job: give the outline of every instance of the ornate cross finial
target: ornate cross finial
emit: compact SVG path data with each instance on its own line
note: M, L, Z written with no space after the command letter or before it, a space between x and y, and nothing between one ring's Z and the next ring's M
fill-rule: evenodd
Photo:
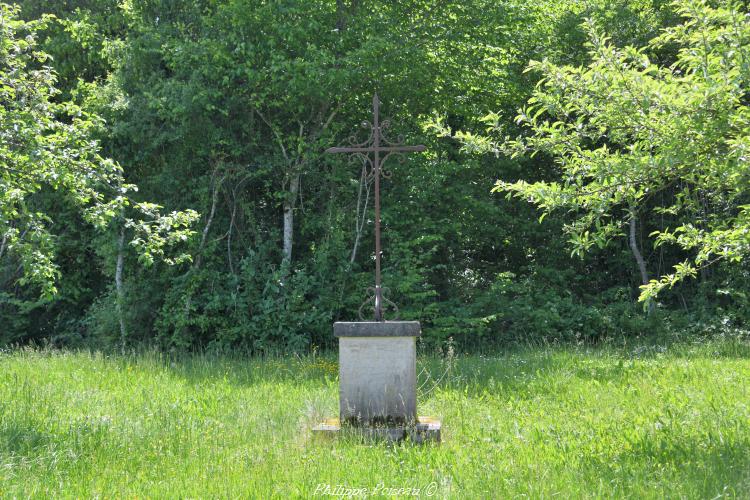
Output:
M374 178L375 232L375 253L376 259L375 286L367 289L372 294L359 309L360 319L364 319L361 314L364 307L369 301L373 301L374 321L385 321L383 310L383 304L384 300L393 306L397 310L395 304L383 296L383 288L381 284L381 268L380 209L380 176L384 172L381 167L392 154L401 155L408 152L419 152L427 150L424 145L409 146L403 145L403 137L399 136L393 141L387 137L386 132L391 125L390 120L385 120L380 124L379 110L380 102L376 93L373 97L373 122L363 122L363 126L371 130L368 139L361 143L357 143L354 136L349 137L347 146L327 148L326 153L347 153L361 160L368 172L366 179L370 177Z

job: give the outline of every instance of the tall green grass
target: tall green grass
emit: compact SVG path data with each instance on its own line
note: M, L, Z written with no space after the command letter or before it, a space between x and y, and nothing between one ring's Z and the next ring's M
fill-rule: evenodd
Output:
M171 359L155 353L113 357L97 353L23 349L0 352L0 497L309 497L316 493L367 493L379 495L408 492L458 498L529 496L534 497L750 497L750 346L737 340L702 344L608 348L531 348L495 355L464 355L451 360L430 356L420 356L422 387L418 413L443 419L443 443L439 446L392 445L348 439L314 439L310 430L320 419L337 413L337 385L335 356L235 359L205 356Z

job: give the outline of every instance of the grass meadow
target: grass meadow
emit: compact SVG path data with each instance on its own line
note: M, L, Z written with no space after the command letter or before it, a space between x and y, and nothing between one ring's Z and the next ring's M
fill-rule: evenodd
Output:
M733 340L714 340L706 343L609 347L557 347L525 348L488 355L458 355L450 360L426 353L420 356L419 414L439 416L443 423L443 444L422 446L312 437L311 429L321 418L337 414L337 370L335 353L301 358L296 356L243 359L209 356L171 358L155 353L120 355L40 349L15 349L0 352L0 497L213 497L286 498L320 496L392 496L413 494L438 498L576 497L687 498L750 497L750 343Z

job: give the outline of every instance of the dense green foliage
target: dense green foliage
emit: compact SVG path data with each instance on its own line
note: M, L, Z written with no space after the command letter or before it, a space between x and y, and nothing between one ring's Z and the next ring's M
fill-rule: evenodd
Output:
M204 356L171 359L163 354L121 356L28 349L0 353L0 495L7 497L81 497L102 496L152 498L193 497L311 498L319 484L373 490L378 486L430 490L435 498L718 498L747 498L750 494L750 385L750 354L747 344L729 340L684 344L589 348L538 348L508 352L501 356L461 356L449 362L454 366L436 387L432 383L446 371L446 359L420 356L425 384L419 396L421 414L440 416L444 424L441 446L387 446L355 439L313 440L309 428L336 411L337 394L336 365L329 357L239 358Z
M654 313L647 316L637 302L642 278L628 242L618 239L574 258L564 229L594 212L553 213L540 222L534 206L489 192L498 179L523 179L523 186L576 185L559 162L570 155L548 150L538 156L478 155L462 147L466 135L486 133L488 111L505 132L531 146L550 137L513 121L527 101L553 116L555 104L586 107L578 119L590 129L605 114L631 128L608 142L589 137L580 154L602 155L597 172L626 166L626 147L637 146L629 158L667 158L673 125L696 126L695 149L679 149L685 169L699 170L701 151L723 151L735 137L737 152L709 165L713 185L696 190L691 179L678 188L654 174L660 196L638 195L637 247L650 274L660 277L690 256L680 246L654 246L653 232L690 224L701 233L740 229L745 177L732 181L721 176L722 167L743 168L747 67L738 53L721 60L732 44L741 46L746 35L727 33L708 49L711 76L733 67L728 81L705 78L684 50L701 31L691 27L662 32L685 21L679 7L663 1L486 0L397 2L313 0L194 0L79 0L56 2L21 0L19 18L46 20L16 28L37 34L27 51L50 54L49 63L28 63L27 75L44 74L57 90L43 90L48 106L79 112L79 121L49 117L85 136L98 168L110 167L119 173L115 188L139 185L126 212L111 209L106 230L82 224L81 204L50 189L34 189L26 196L36 212L56 222L45 229L51 244L36 244L54 264L55 297L39 299L39 287L22 283L18 257L0 255L0 342L50 341L57 344L101 347L145 343L168 349L304 350L331 343L331 321L354 318L372 277L372 193L358 166L321 153L358 130L376 90L383 101L382 109L409 143L426 143L428 152L388 166L394 175L383 183L384 281L406 319L421 319L427 342L440 343L451 337L463 345L557 340L590 341L671 330L744 329L750 314L747 265L715 265L661 293ZM614 86L615 99L592 106L587 92L554 93L571 78L575 90L623 65L631 69L623 79L684 98L682 113L693 113L696 103L689 98L707 89L717 97L696 121L649 103L665 117L660 141L645 149L627 94ZM165 249L188 234L189 208L201 213L186 244L192 259L173 265ZM625 220L624 199L601 197L603 227ZM144 200L161 205L173 218L135 217ZM531 60L545 60L541 73L524 71ZM599 35L591 50L585 18ZM436 128L465 131L452 137L434 132ZM721 19L708 23L717 34L726 23ZM40 129L31 135L54 140ZM669 73L676 62L684 74ZM181 231L166 231L177 222Z
M0 128L2 135L0 150L0 257L4 257L20 276L15 282L19 285L33 284L41 288L42 295L48 298L56 293L55 282L60 273L54 261L55 238L49 227L58 222L56 210L48 205L52 202L67 203L78 208L84 220L101 230L119 215L122 224L134 229L137 235L131 244L139 249L141 258L153 263L154 254L163 256L166 247L187 239L192 233L188 227L196 215L194 211L176 212L163 216L158 213L159 206L152 203L134 203L127 194L137 188L123 182L122 171L116 163L101 156L99 144L93 137L101 119L69 101L54 102L57 93L55 74L47 64L49 55L37 50L36 33L50 19L46 15L36 22L25 22L17 19L18 9L0 3L0 34L2 41L0 48L0 102ZM148 220L135 220L126 217L128 206L148 216ZM176 261L189 259L189 255L182 255ZM2 297L7 300L9 295L2 292ZM13 272L6 279L14 280ZM51 197L44 191L51 191Z
M575 254L582 254L595 245L603 247L614 237L623 234L622 226L642 216L652 221L655 215L666 215L651 235L657 245L672 243L687 251L696 250L693 259L675 266L676 272L653 281L644 276L642 299L653 300L659 291L697 273L697 268L723 260L739 263L750 250L750 208L747 188L750 183L750 107L747 94L750 81L750 22L738 4L714 9L700 2L685 2L678 10L687 20L650 41L649 49L658 50L674 44L678 49L676 61L668 67L652 63L645 49L628 46L620 50L590 23L590 63L585 67L561 66L548 60L531 64L530 69L542 73L542 79L517 120L532 129L532 134L515 141L507 139L501 144L468 135L464 139L476 148L507 152L514 156L530 151L543 152L556 158L563 182L497 182L496 188L538 205L546 214L564 208L577 217L566 227ZM486 118L497 124L497 118L491 115Z

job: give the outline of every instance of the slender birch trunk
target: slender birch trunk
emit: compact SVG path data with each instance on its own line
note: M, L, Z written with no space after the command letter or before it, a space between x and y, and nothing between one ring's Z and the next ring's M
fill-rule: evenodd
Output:
M649 277L645 261L638 246L636 235L637 216L635 210L632 209L629 224L629 245L638 266L641 278L642 285L647 285L649 282ZM649 303L648 309L649 315L653 309L653 303Z
M287 264L291 264L292 256L294 221L294 210L299 190L300 177L299 174L295 174L290 181L287 199L284 201L283 208L283 262Z
M124 314L124 297L123 276L124 262L125 240L125 228L124 223L121 227L117 243L117 252L115 276L116 296L116 306L119 322L121 351L125 351L127 339L127 332Z

